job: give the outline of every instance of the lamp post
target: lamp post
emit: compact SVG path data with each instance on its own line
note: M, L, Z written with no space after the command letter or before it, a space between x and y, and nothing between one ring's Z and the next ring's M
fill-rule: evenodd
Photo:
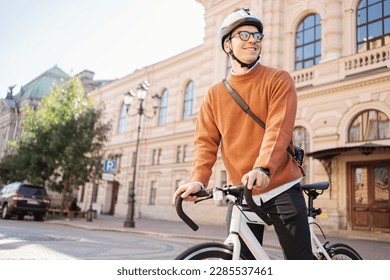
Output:
M92 185L92 190L90 200L89 210L87 211L86 220L88 222L92 222L93 220L93 201L95 193L96 190L98 186L97 182L97 178L99 165L101 161L99 157L99 150L97 150L96 153L95 164L94 168L94 172L92 180L93 180Z
M157 111L161 97L156 94L152 96L154 101L153 108L153 115L148 115L143 107L143 103L147 96L150 85L147 81L144 81L139 84L135 93L131 90L124 95L124 103L127 108L126 108L129 113L129 108L133 102L135 97L137 98L139 103L138 108L136 113L130 116L134 116L138 115L138 122L136 143L136 147L134 159L134 168L133 173L132 184L130 187L129 192L128 209L126 219L124 223L124 227L135 227L134 215L135 199L136 174L137 172L139 147L141 126L141 119L143 115L147 118L153 118Z

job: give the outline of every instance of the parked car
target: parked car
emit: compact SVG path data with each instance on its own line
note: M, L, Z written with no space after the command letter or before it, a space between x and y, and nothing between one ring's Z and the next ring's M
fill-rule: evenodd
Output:
M23 220L25 215L29 215L33 216L35 221L42 221L46 213L50 206L50 202L45 188L41 186L37 186L26 184L19 182L14 182L3 187L0 192L0 207L1 215L3 219L9 219L10 217L15 215L19 220Z

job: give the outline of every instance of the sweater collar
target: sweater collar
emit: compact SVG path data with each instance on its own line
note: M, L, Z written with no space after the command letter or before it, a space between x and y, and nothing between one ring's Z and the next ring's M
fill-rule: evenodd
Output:
M246 71L246 73L242 74L237 74L233 71L233 67L231 70L231 75L238 76L244 75L248 73L253 69L259 64L259 61L257 61L253 66Z
M245 80L251 78L257 74L260 70L261 68L262 70L262 66L260 63L256 63L256 65L255 65L244 74L239 75L232 73L231 72L227 80L236 81L240 81Z

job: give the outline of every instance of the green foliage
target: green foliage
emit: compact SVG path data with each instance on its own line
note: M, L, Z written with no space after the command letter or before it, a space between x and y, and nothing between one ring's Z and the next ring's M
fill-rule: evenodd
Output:
M95 108L85 99L82 84L77 78L71 78L62 86L56 86L47 97L43 98L37 111L26 107L25 125L21 140L17 144L14 154L6 156L0 164L0 177L13 181L23 178L32 183L46 185L52 189L63 193L63 199L66 193L90 180L96 172L102 172L96 167L101 165L101 159L98 155L107 138L106 134L110 129L110 124L101 122L102 111ZM7 171L8 175L4 176Z
M91 103L88 103L84 96L83 86L79 79L75 78L70 78L63 86L54 86L50 94L42 99L39 105L39 109L35 111L31 108L27 106L26 108L25 127L23 134L23 139L34 138L38 130L49 130L60 124L64 124L73 119L77 119L86 108L91 108Z
M4 155L0 164L0 177L3 185L14 181L24 180L23 168L22 165L23 161L17 156L14 154Z

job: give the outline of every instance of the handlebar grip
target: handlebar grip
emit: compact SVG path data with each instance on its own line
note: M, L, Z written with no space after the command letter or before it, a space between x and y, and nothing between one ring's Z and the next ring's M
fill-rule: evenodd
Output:
M199 227L183 210L182 205L183 198L179 195L176 200L176 211L178 215L192 230L196 231L200 228Z
M254 202L252 194L252 190L250 190L247 188L245 188L244 191L244 195L246 202L250 209L258 215L267 225L271 225L273 224L271 219L267 213L262 209Z
M183 210L182 205L183 198L179 195L176 200L176 211L178 215L189 227L195 231L196 231L200 228L199 227ZM201 197L206 197L210 195L210 191L209 191L205 189L191 195Z

